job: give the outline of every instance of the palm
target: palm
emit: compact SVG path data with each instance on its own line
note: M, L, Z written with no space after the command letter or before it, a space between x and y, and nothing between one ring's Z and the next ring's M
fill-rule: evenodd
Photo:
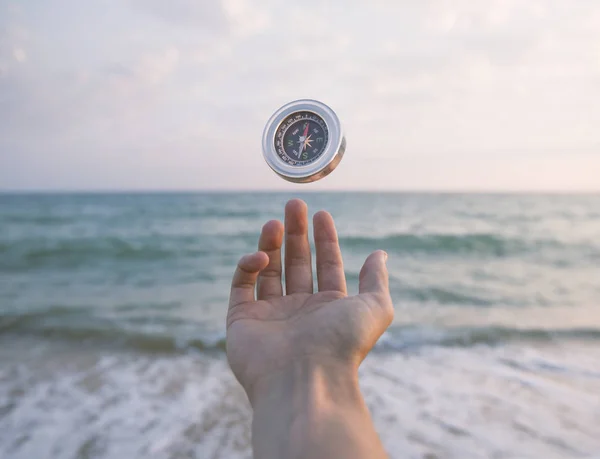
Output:
M391 321L391 303L387 289L387 277L368 268L369 258L361 274L361 294L351 297L347 296L342 262L333 221L327 213L320 213L315 216L315 238L319 292L312 294L312 276L307 231L306 207L300 201L292 201L286 208L286 285L287 295L283 295L281 280L282 269L281 262L282 229L280 222L270 222L263 229L259 243L260 252L243 258L234 277L227 323L227 353L233 371L244 386L250 386L259 378L272 372L296 359L313 355L341 360L361 360ZM254 284L258 276L257 300L254 299Z
M251 379L277 369L293 359L309 355L328 355L337 359L350 360L351 352L366 345L374 339L368 335L373 328L373 315L370 307L361 296L343 298L338 292L320 292L313 295L295 294L268 301L258 301L249 307L245 305L232 313L229 326L230 339L228 345L228 350L232 355L231 363L236 371L240 371Z

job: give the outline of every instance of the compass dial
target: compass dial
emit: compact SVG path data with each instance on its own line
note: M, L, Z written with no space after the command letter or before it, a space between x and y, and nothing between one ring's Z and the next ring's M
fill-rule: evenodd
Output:
M268 122L263 133L263 155L270 167L283 178L292 182L305 183L321 179L330 173L339 163L344 153L346 143L339 120L331 108L320 102L308 99L304 99L288 103L275 112Z
M329 136L327 126L321 117L311 112L299 112L291 115L284 120L277 130L275 138L275 148L279 157L285 162L292 165L307 165L317 160L325 150Z

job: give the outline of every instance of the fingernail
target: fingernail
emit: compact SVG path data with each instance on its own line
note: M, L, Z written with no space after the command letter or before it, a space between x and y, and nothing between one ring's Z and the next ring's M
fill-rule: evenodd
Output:
M384 261L387 261L388 257L388 256L387 252L384 251L383 253L384 257Z

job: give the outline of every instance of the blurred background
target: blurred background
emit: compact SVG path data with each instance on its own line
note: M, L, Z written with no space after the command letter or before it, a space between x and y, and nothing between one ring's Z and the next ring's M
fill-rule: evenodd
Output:
M356 293L360 265L373 249L387 250L396 320L361 367L360 381L377 428L392 458L600 458L600 129L600 4L593 0L377 1L250 2L245 0L148 0L32 1L0 0L0 457L12 458L250 458L249 407L224 358L224 321L231 274L240 255L254 250L262 223L282 216L287 199L304 198L312 213L325 208L336 219L351 293ZM339 114L349 143L342 164L326 179L307 185L288 184L272 173L261 156L261 134L267 119L280 105L302 97L321 99Z

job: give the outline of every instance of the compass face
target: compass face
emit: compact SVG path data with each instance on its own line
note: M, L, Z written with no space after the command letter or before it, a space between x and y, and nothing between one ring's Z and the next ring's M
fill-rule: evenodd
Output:
M275 150L280 159L286 163L293 166L304 166L312 163L319 159L325 150L329 139L329 130L324 120L318 115L314 113L306 111L301 111L293 113L285 118L278 127L276 132L274 141Z
M328 106L321 102L311 99L300 99L288 103L279 108L268 120L263 132L262 143L263 156L269 167L282 178L288 181L298 183L309 183L322 179L332 172L340 162L346 149L346 142L340 121L335 112Z

